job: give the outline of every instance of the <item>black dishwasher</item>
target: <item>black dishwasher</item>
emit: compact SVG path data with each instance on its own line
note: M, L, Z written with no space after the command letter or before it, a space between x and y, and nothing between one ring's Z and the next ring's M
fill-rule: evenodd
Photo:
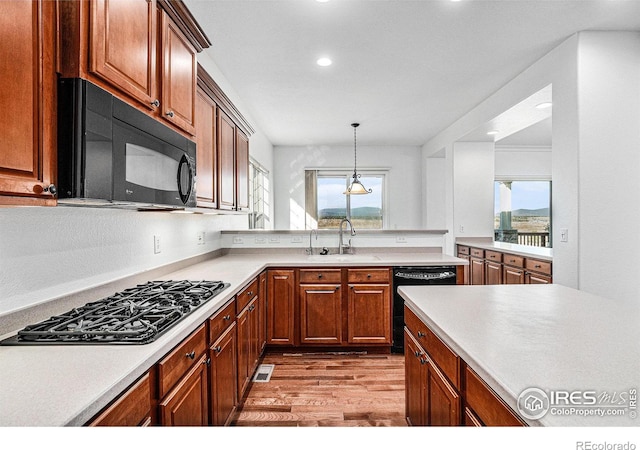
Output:
M393 336L392 353L404 353L404 299L398 294L398 286L429 285L456 285L456 266L398 267L393 267L393 287L394 291L393 306Z

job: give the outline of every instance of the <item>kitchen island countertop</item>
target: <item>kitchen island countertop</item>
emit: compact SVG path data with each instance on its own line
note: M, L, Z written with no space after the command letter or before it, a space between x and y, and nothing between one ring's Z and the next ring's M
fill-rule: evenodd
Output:
M638 302L607 299L556 284L546 285L441 286L403 286L398 289L407 305L516 412L518 395L529 388L539 388L547 393L565 391L577 393L573 401L555 403L551 402L548 413L539 419L524 419L530 425L559 426L640 426L637 416L639 407L633 405L632 398L640 387L640 340L638 336L640 306ZM620 415L580 415L589 411L624 412ZM598 405L591 405L592 391L598 396Z
M410 253L380 253L348 255L309 256L297 253L270 254L266 253L244 254L231 254L206 260L156 278L164 280L221 280L231 284L228 288L193 312L153 342L142 345L43 345L0 346L0 426L79 426L86 423L208 318L223 306L251 280L263 270L270 267L375 266L413 265L426 266L453 265L466 265L467 261L447 255L431 252ZM77 307L95 299L86 299Z

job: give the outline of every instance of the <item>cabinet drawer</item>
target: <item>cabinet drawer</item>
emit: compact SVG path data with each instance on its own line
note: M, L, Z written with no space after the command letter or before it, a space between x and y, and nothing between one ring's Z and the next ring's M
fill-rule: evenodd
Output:
M299 269L299 281L301 284L306 283L341 283L341 269Z
M465 373L466 397L466 401L468 405L475 413L480 421L487 426L523 426L525 425L520 419L486 384L477 374L467 367Z
M418 342L427 352L433 361L450 381L456 389L460 390L460 358L425 325L406 305L404 309L405 315L405 323L407 327Z
M382 282L387 283L390 279L390 273L389 269L348 269L348 283L358 283L363 282L367 283L376 282Z
M485 259L495 262L502 262L502 257L503 257L502 253L494 251L490 251L489 250L485 251Z
M460 255L470 255L470 248L466 246L457 246L457 253Z
M130 388L127 392L123 394L111 405L100 414L89 426L139 426L149 422L151 413L151 401L150 378L148 372Z
M551 262L532 259L526 259L525 266L527 270L548 275L551 275Z
M238 313L244 309L248 305L251 300L257 296L259 283L256 277L253 281L237 294L237 304L236 308Z
M228 326L234 322L236 317L236 312L235 308L236 306L235 301L231 301L213 316L209 320L209 342L211 343L215 342Z
M504 254L503 257L503 263L510 266L522 268L524 267L524 257L508 254Z
M485 254L484 250L476 248L471 248L470 251L471 256L473 256L479 258L484 258L484 254Z
M160 398L163 398L169 391L182 377L199 359L202 354L206 351L206 328L204 323L189 337L187 338L161 361L158 363L159 393Z

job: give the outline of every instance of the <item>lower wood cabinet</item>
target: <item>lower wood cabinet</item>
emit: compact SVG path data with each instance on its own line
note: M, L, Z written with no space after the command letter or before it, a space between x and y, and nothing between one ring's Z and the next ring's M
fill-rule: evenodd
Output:
M266 316L267 322L267 344L272 345L295 345L295 340L294 328L295 318L296 282L295 269L271 269L267 271L267 312Z
M347 321L348 343L357 345L366 344L372 344L387 345L391 344L391 297L389 284L350 284L348 292L348 312Z
M405 306L405 375L406 399L405 406L408 425L454 426L459 425L477 426L490 425L501 426L526 425L523 421L492 391L476 373L472 370L428 327L410 310L410 309Z
M151 392L150 375L146 373L91 422L90 421L89 426L150 426L152 421L151 412Z
M169 392L159 404L160 418L160 424L164 426L206 426L209 422L209 413L207 375L207 364L208 356L205 354L198 359L194 366L181 380L176 387Z
M223 425L227 424L236 408L238 400L237 389L237 377L238 369L237 346L236 304L235 299L209 319L209 340L210 344L209 351L210 364L209 373L210 411L210 420L212 425Z
M299 298L300 312L299 316L300 330L300 341L301 345L316 344L334 345L342 343L342 295L341 284L299 284Z

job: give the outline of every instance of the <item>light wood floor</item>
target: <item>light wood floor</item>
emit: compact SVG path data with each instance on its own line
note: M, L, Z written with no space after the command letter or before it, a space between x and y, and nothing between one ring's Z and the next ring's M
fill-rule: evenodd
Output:
M311 354L277 353L271 352L264 356L263 364L275 364L270 382L253 382L243 404L238 409L231 425L245 426L406 426L405 412L404 355L388 354Z

